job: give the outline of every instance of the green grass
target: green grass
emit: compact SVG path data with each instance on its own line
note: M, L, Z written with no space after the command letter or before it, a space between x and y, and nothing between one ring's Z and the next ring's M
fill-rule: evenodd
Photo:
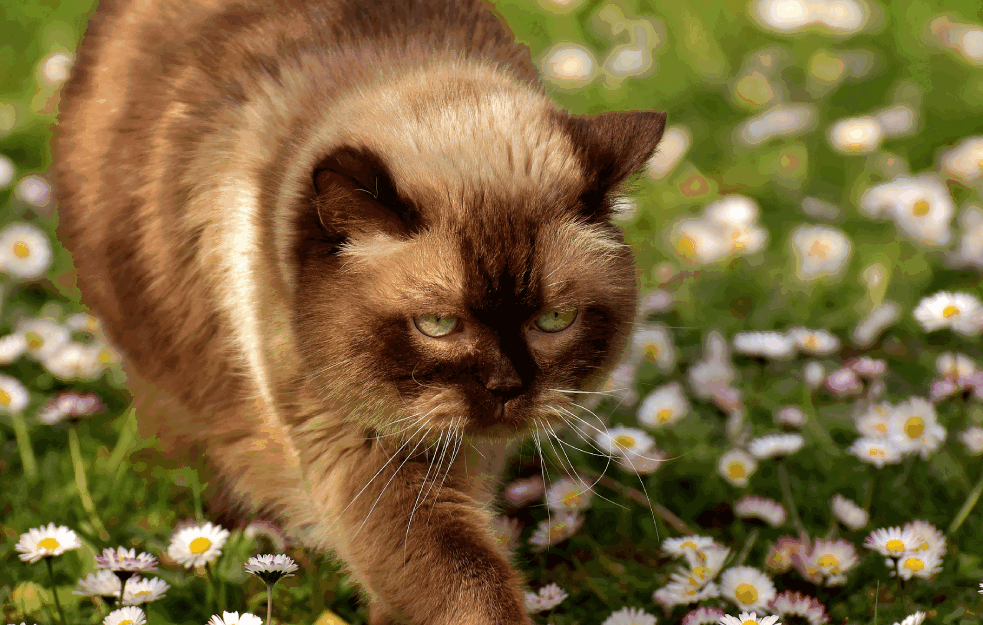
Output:
M600 623L623 605L644 608L665 623L678 623L686 608L664 615L653 601L653 591L665 585L677 566L659 551L659 542L680 532L624 490L644 491L694 530L745 554L744 564L762 568L769 544L795 531L790 522L776 529L735 519L732 506L745 492L787 503L775 461L762 461L745 489L732 486L716 471L717 458L732 445L725 412L691 394L686 372L700 358L707 331L784 330L797 325L830 330L846 347L820 359L830 371L861 352L888 362L885 399L898 403L912 396L928 397L938 354L955 350L983 363L981 340L944 330L926 334L911 315L921 299L944 289L983 296L980 269L952 268L944 260L948 248L921 246L900 235L892 222L868 219L858 207L864 189L890 178L884 162L892 157L914 174L934 170L941 152L965 137L983 134L983 66L971 64L929 35L929 22L945 13L954 22L983 23L983 10L975 0L881 4L876 26L848 38L817 29L798 34L777 34L755 25L744 1L586 2L562 14L530 0L500 0L495 4L537 60L558 41L584 45L601 60L614 45L631 43L619 24L644 18L662 42L652 52L658 69L648 77L617 80L600 76L583 88L550 87L560 105L579 113L637 109L668 110L670 124L687 127L692 143L682 162L666 178L641 177L636 194L638 214L623 223L648 292L661 286L676 299L670 310L648 317L669 327L678 357L668 372L643 359L633 382L641 397L672 379L684 383L693 411L677 424L651 433L669 459L656 474L638 479L611 467L598 493L578 534L544 553L533 553L526 541L547 512L541 504L510 512L524 527L518 561L535 588L555 581L571 595L551 613L533 618L562 625ZM963 506L981 487L983 459L968 455L957 433L983 422L983 403L959 396L939 403L936 411L949 436L939 452L876 470L844 452L856 440L852 400L806 390L801 381L807 358L781 362L734 356L747 424L755 437L775 430L771 414L778 405L798 404L809 416L805 448L786 461L795 509L811 537L842 536L856 546L861 560L842 587L818 588L794 572L772 576L777 587L820 597L835 622L891 624L916 610L928 612L930 624L969 625L982 619L983 505ZM121 375L115 370L90 383L62 382L28 357L0 367L32 393L19 438L12 417L0 414L0 607L3 622L58 622L45 565L21 563L14 549L21 532L52 522L73 528L84 547L54 559L55 583L69 623L100 623L106 605L70 594L78 579L94 569L94 554L117 544L161 555L177 522L206 516L197 471L159 467L151 443L136 436ZM38 81L37 64L51 52L74 50L92 3L33 1L4 6L0 50L0 153L15 163L18 178L49 170L49 138L57 107L57 88ZM272 552L273 543L234 532L209 579L165 564L158 574L172 586L166 597L148 607L149 623L204 623L220 608L264 614L266 586L242 572L242 563L252 554ZM755 199L769 239L761 252L699 267L681 258L663 234L680 217L696 217L710 201L735 192ZM12 333L17 318L82 310L62 279L72 260L54 238L57 210L35 209L13 196L13 184L0 191L0 225L28 220L49 234L57 255L45 278L28 283L6 280L0 335ZM286 550L302 567L297 576L279 582L274 613L279 622L310 623L328 609L350 623L365 623L366 614L348 577L330 559L295 546ZM810 131L747 148L734 141L734 128L762 110L734 95L763 88L746 62L750 55L777 45L786 57L769 78L786 100L813 104L817 122ZM899 525L923 518L947 533L948 546L939 575L905 584L903 598L880 557L863 547L863 538L875 528ZM872 154L843 156L832 149L825 133L836 120L870 113L898 101L917 111L916 132L886 141ZM822 222L848 234L854 251L840 278L797 283L788 241L793 227ZM96 392L108 407L104 413L69 426L39 424L36 413L51 395L65 389ZM867 349L850 342L851 329L880 301L898 302L902 317ZM835 492L869 505L871 523L856 533L833 523L828 502ZM866 55L869 70L819 88L815 74L831 56ZM804 197L816 197L840 207L839 217L830 223L810 217L799 207ZM959 209L968 203L983 205L980 184L951 181L947 186ZM612 424L637 425L637 407L607 400L600 408ZM539 475L542 465L531 442L510 468L510 477ZM574 465L597 473L606 468L602 458L567 450ZM861 278L874 262L884 265L884 278L873 287ZM543 461L555 481L561 458L551 451ZM36 477L27 476L25 440L36 462ZM69 428L74 427L80 445L73 459ZM739 611L723 600L708 600L734 615ZM949 530L961 510L965 513L955 532ZM687 195L694 181L705 192Z

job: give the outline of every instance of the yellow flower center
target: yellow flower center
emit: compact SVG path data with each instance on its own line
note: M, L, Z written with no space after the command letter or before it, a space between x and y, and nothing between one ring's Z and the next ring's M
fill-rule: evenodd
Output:
M569 493L562 498L565 505L572 507L581 504L582 498L579 494L575 493Z
M728 465L727 470L727 474L730 478L735 479L740 479L745 477L747 473L745 468L742 463L737 462L733 462Z
M102 364L108 364L112 362L113 358L111 353L107 350L101 350L98 355L98 361Z
M645 350L646 356L651 359L657 359L661 351L659 345L656 343L647 343Z
M838 572L838 567L839 563L837 558L831 554L825 554L817 559L817 565L822 568L834 573Z
M814 335L809 335L804 342L806 347L812 349L816 349L819 344L818 338Z
M915 216L919 217L923 217L929 212L930 208L930 203L924 199L920 199L914 203L912 211Z
M21 241L16 241L13 246L13 251L15 256L20 259L27 259L30 255L30 247L25 243Z
M134 595L139 597L146 596L150 594L151 594L149 590L141 590L133 593Z
M891 539L885 544L885 548L889 551L895 553L901 553L905 551L904 543L900 540L896 539Z
M951 318L959 313L959 308L953 305L949 305L944 308L942 312L942 316L947 319Z
M118 625L133 625L134 621L130 620L122 620L124 621L120 621Z
M913 571L919 571L924 570L925 566L924 561L918 558L906 558L904 561L902 566L906 569Z
M874 425L874 429L878 432L882 434L886 434L888 429L886 423L882 422L879 422Z
M816 240L809 249L808 255L822 259L827 258L832 249L831 246L821 241Z
M629 435L621 435L615 438L615 442L620 446L628 448L634 447L635 443L634 438Z
M756 589L753 585L747 583L743 583L738 585L735 591L735 597L743 604L748 605L756 603L758 599L758 593Z
M695 543L691 541L686 541L680 545L681 550L682 549L696 549L696 546L697 547Z
M566 531L567 527L565 523L557 522L550 527L549 532L549 536L550 540L555 539L558 535L562 535Z
M4 390L0 389L0 406L6 407L10 406L12 399L10 395Z
M198 555L205 553L211 546L212 542L208 538L202 537L197 537L190 542L189 549L193 554Z
M886 457L886 452L882 449L873 447L868 450L869 456L874 457Z
M905 423L905 431L909 438L916 439L920 437L923 434L925 427L924 421L919 417L910 417Z
M663 408L658 411L656 416L660 423L665 423L671 420L674 411L670 408Z
M708 576L710 572L709 568L705 566L697 566L691 571L691 575L689 579L689 583L694 586L699 586Z
M754 620L744 620L741 625L760 625L758 621Z
M689 258L695 257L696 249L695 243L691 237L684 235L677 241L677 249L682 256Z
M37 545L38 547L47 551L52 551L56 549L60 546L58 542L55 538L51 537L47 537L39 541Z
M25 340L28 346L32 349L37 349L43 346L44 342L43 337L38 334L34 332L27 332L25 335Z

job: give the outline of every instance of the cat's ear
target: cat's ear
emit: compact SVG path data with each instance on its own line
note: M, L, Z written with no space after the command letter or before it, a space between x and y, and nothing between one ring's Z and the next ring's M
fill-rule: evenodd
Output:
M573 142L575 150L585 169L586 179L581 201L587 217L597 220L606 220L610 213L609 193L618 190L651 158L663 134L667 116L665 112L625 111L615 111L592 116L573 115L563 112L558 113L560 120Z
M371 150L363 147L345 146L335 149L321 160L313 173L313 182L315 194L314 205L321 224L328 233L338 238L347 238L359 234L382 232L395 236L407 236L419 227L419 212L416 206L399 192L389 168L381 157Z

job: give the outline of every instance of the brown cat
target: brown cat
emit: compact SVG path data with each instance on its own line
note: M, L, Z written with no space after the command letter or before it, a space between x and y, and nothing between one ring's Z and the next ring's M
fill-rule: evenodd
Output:
M492 499L509 442L548 423L561 427L580 390L596 388L621 354L636 307L636 280L632 254L610 220L613 193L651 156L663 132L664 113L619 111L588 118L567 114L546 97L526 48L517 44L490 8L477 0L102 0L80 48L74 76L64 90L55 142L62 238L74 256L84 303L102 318L107 333L125 356L142 427L179 454L200 446L246 512L273 516L309 547L337 552L367 591L373 624L400 620L419 625L528 623L517 574L489 529Z

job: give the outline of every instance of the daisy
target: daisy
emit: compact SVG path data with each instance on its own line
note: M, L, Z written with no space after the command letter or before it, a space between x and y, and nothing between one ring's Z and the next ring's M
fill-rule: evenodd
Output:
M0 337L0 365L9 364L19 359L27 350L27 343L25 338L19 334L15 333Z
M797 592L786 591L777 595L769 605L769 610L780 618L785 619L789 617L800 617L804 619L811 625L821 625L829 621L825 608L816 598L810 597Z
M730 386L735 379L737 374L730 360L728 343L719 331L713 330L707 334L704 340L703 359L695 363L688 371L689 381L694 393L701 399L707 399L714 395L719 389Z
M740 126L737 131L737 140L748 146L756 146L776 136L791 136L803 131L810 127L817 115L815 107L807 104L799 105L791 105L778 104L770 109L749 119ZM805 5L804 0L789 0L800 5ZM769 3L776 0L764 0Z
M157 571L157 560L154 556L144 553L137 555L134 549L126 549L122 547L114 549L110 548L104 549L101 555L95 556L97 566L102 569L107 569L114 572L132 573L145 573Z
M672 340L672 336L668 328L661 324L649 324L639 327L634 333L632 339L632 348L633 358L637 360L644 359L656 364L661 371L668 372L675 368L676 360L675 350Z
M539 499L544 494L544 488L542 480L536 477L527 478L516 480L508 484L504 490L503 495L506 501L512 506L516 508L521 508Z
M203 566L214 561L221 553L221 549L231 532L209 522L202 525L196 524L176 532L172 538L167 551L168 556L186 568Z
M867 356L860 356L859 358L851 359L845 365L859 375L865 377L870 378L882 375L886 372L887 366L886 361L874 359Z
M539 552L566 540L575 534L583 524L585 518L579 513L565 512L553 516L541 522L534 531L529 540L534 552Z
M889 528L880 528L873 531L865 540L864 545L868 548L888 557L897 558L906 553L916 550L926 541L917 535L913 529L903 529L899 526Z
M924 620L926 616L926 613L920 612L916 612L913 614L908 616L899 623L895 621L894 625L920 625Z
M123 605L133 606L148 603L159 600L169 590L169 586L164 580L157 578L144 579L138 576L128 580L123 597Z
M805 425L807 418L804 412L798 406L785 406L774 412L774 419L776 424L793 428L800 428Z
M803 551L805 547L801 540L791 537L780 537L776 543L770 545L766 559L766 568L770 571L776 573L784 573L791 569L795 561L795 557Z
M938 424L934 406L923 398L913 397L897 408L897 417L890 422L889 439L903 453L918 453L923 459L927 459L933 453L938 450L946 438L947 433L944 427Z
M17 379L6 375L0 374L0 414L10 414L22 412L28 405L30 401L30 394L24 385Z
M648 450L642 455L633 451L625 450L622 455L618 457L617 463L620 469L628 473L639 475L649 475L655 473L668 458L658 449L653 448Z
M698 588L702 588L718 575L731 552L728 548L713 546L697 552L687 551L684 555L690 568L678 573L671 574L672 580Z
M73 391L62 391L49 400L40 410L38 414L38 419L42 424L53 425L67 419L71 420L79 417L90 416L105 411L106 407L98 396L93 393L80 393Z
M724 612L720 609L715 607L700 607L691 611L684 616L682 620L682 625L716 625L720 619L724 616Z
M654 599L658 602L674 605L687 605L720 596L720 588L713 582L709 582L702 586L695 586L687 582L685 578L681 579L678 578L665 586L660 594L653 594Z
M791 242L791 250L796 262L796 275L801 280L806 281L824 277L836 277L844 270L850 257L852 248L849 238L842 231L826 226L798 226L793 232Z
M971 455L983 455L983 428L979 427L972 427L960 433L959 437L967 449L967 453Z
M858 393L863 390L863 385L858 375L852 369L844 367L836 370L829 374L825 381L826 388L836 395L839 396Z
M946 172L966 182L972 182L978 179L983 173L983 137L969 137L962 140L951 149L943 153L940 158L940 164Z
M666 539L662 545L662 550L666 553L674 557L683 557L690 554L697 555L717 546L715 542L711 537L695 535L678 538Z
M685 219L672 224L668 230L668 240L678 255L691 262L705 265L713 263L727 257L729 250L729 241L726 241L719 227L702 219Z
M684 126L673 126L665 130L659 145L659 149L647 163L646 168L649 175L657 179L663 178L671 172L682 159L691 144L691 134Z
M983 312L983 306L975 296L967 293L952 293L943 291L929 297L923 298L912 314L928 333L943 328L947 328L964 335L972 335L978 333L981 326L980 316Z
M555 582L542 587L537 593L526 593L526 601L527 611L532 613L549 610L553 609L569 596L565 591L563 591Z
M881 124L886 136L902 136L908 133L915 126L915 112L910 108L904 105L896 105L880 110L876 115L877 120Z
M247 572L255 575L260 578L267 584L274 584L282 578L293 576L299 567L290 557L284 554L267 554L263 555L251 557L243 566Z
M654 390L644 398L638 410L638 419L641 424L653 428L658 428L673 424L690 412L690 405L679 382L672 382Z
M43 276L50 266L53 256L51 246L46 234L37 227L25 222L11 223L0 231L0 269L16 279L23 280L34 280Z
M814 580L821 577L826 586L840 585L845 582L845 573L857 565L858 561L856 550L852 543L845 540L824 540L816 539L811 550L807 555L799 554L796 559L796 563L807 579Z
M901 317L901 307L896 302L884 302L873 310L862 320L858 324L851 333L851 338L855 345L862 347L866 347L874 343L883 332Z
M977 369L975 362L967 356L963 354L950 352L943 352L936 360L936 371L942 376L954 382L972 375Z
M54 354L43 360L44 367L53 375L63 381L93 381L99 378L105 368L96 360L96 353L87 346L73 341L69 341L61 346Z
M952 199L943 183L932 174L915 177L899 177L892 181L873 186L862 194L860 203L862 212L873 218L881 217L885 213L894 221L897 227L912 239L923 244L939 246L948 244L952 237L951 224L955 211Z
M518 519L511 517L498 516L493 519L491 523L491 530L500 545L509 551L513 551L518 547L521 537L521 525Z
M56 526L51 522L47 527L33 528L21 535L19 540L15 547L16 551L20 552L20 560L27 562L34 563L44 558L49 558L61 555L66 551L80 548L81 544L75 532L64 526Z
M660 313L669 310L673 303L673 295L667 291L660 289L656 289L642 298L639 304L638 315L643 318L652 313Z
M93 573L89 573L85 578L79 580L77 588L73 592L73 594L84 596L98 596L115 599L119 596L120 588L120 581L112 571L106 570L99 570ZM137 578L131 579L131 585L135 582Z
M888 440L865 437L859 439L848 449L848 453L852 454L861 460L882 469L887 464L895 464L900 462L902 456L900 450L892 443Z
M869 513L854 502L837 493L833 497L831 501L831 508L834 515L843 525L853 531L857 531L866 525L869 521Z
M581 481L569 477L565 477L556 481L546 492L546 504L550 510L565 512L580 512L589 508L592 503L593 495L588 486Z
M779 616L766 616L758 617L756 612L747 613L743 612L737 617L726 615L722 616L718 621L719 625L775 625L778 620Z
M961 234L958 248L947 258L955 267L972 266L983 269L983 211L977 206L967 206L962 211L959 218L961 229Z
M799 450L804 444L804 439L800 434L790 433L764 436L754 439L749 444L749 450L753 456L758 459L770 459L778 457L785 457Z
M917 538L924 541L920 546L915 547L914 551L922 551L931 550L938 551L940 554L944 554L946 550L946 539L944 534L936 527L922 520L916 520L905 524L902 528L902 531L912 530Z
M728 569L722 573L720 586L721 594L740 608L746 610L764 609L767 605L776 595L775 587L769 577L755 567L741 566Z
M833 334L825 330L813 330L797 327L789 330L788 334L795 343L799 350L814 355L828 355L840 349L840 340Z
M103 621L103 625L145 625L146 619L143 610L136 607L123 607L123 608L110 612Z
M613 370L603 384L600 390L603 393L608 393L612 398L617 399L619 403L628 406L634 405L638 399L638 394L635 388L635 379L637 368L635 364L631 362L627 362L620 365ZM603 398L603 395L593 395L592 397L599 398Z
M747 355L774 359L778 360L794 358L796 346L794 341L783 333L775 332L745 332L734 335L733 344L735 352Z
M657 618L638 608L625 607L611 614L601 625L655 625L657 622Z
M599 448L612 455L622 455L627 452L633 452L637 454L644 454L654 446L654 439L642 430L619 425L609 428L607 432L598 433L596 438Z
M720 473L727 481L736 486L745 487L748 483L748 478L757 470L757 461L751 456L742 450L734 448L724 453L721 457L718 463L718 469Z
M222 618L214 614L206 625L264 625L261 618L250 613L242 613L241 615L237 612L223 612Z
M921 551L907 552L900 556L897 561L897 573L901 578L906 580L914 577L918 577L927 579L939 572L942 568L942 554L934 550Z
M821 363L815 361L811 361L805 365L803 372L804 380L809 388L816 389L823 383L826 377L825 369Z
M746 496L737 502L734 508L735 513L738 517L745 518L756 518L766 522L773 527L777 527L783 524L786 520L787 514L784 508L777 502L767 498L755 496Z
M888 402L882 402L872 405L867 409L865 413L858 418L855 423L856 428L860 434L866 437L877 439L887 439L889 436L891 424L895 419L896 411L894 406Z
M759 210L757 203L751 198L741 195L729 195L710 203L704 210L704 216L713 222L739 226L752 224L757 221Z
M877 149L884 136L884 129L876 118L870 117L847 118L834 124L829 130L828 139L832 147L839 152L846 154L855 154L868 153Z
M61 347L71 339L71 332L66 328L49 320L32 318L20 320L15 327L15 331L25 337L28 354L36 360L43 362L56 354Z

